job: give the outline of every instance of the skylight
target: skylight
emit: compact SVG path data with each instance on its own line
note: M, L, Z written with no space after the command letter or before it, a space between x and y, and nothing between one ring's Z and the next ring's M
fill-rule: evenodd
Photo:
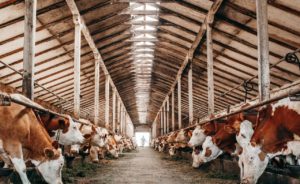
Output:
M156 31L157 29L159 8L157 7L158 3L140 3L130 2L130 8L132 20L131 19L132 26L131 30L133 34L130 41L134 42L133 43L132 50L135 68L136 82L138 87L136 90L136 100L137 110L139 115L139 119L140 123L146 123L148 113L144 113L148 111L150 90L151 76L154 56L154 52L153 45L154 47L157 40Z

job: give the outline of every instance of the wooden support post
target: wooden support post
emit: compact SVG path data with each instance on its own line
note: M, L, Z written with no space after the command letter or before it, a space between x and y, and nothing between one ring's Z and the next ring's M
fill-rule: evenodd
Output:
M118 134L120 132L121 120L121 101L118 97L118 106L117 119L118 119L117 121L118 123L117 130Z
M110 76L106 75L105 86L105 127L107 127L108 129L109 125L109 90L110 86L109 81L109 77Z
M94 92L95 90L94 102L94 121L95 125L99 125L99 94L100 78L100 54L98 53L94 53L95 63L95 81L94 88L95 86Z
M173 90L174 90L179 79L182 75L182 73L189 61L193 59L195 51L203 39L205 35L207 25L206 24L207 20L209 20L212 24L215 15L220 8L222 4L223 0L215 0L209 10L204 20L203 24L201 24L201 26L198 33L197 33L196 37L184 60L177 73L175 81L173 82L169 91L167 95L170 95ZM179 113L178 115L182 116L181 115L181 109ZM155 118L155 120L158 116L158 112ZM179 123L177 124L181 124L181 122L177 122ZM179 119L181 120L181 116Z
M125 112L124 115L124 134L127 135L127 112ZM125 108L124 109L125 111Z
M123 110L124 112L123 107L121 104L120 113L120 129L121 135L123 132Z
M161 111L160 113L160 134L162 137L163 133L163 115Z
M25 0L25 11L24 32L24 41L23 62L23 70L24 68L23 77L23 81L22 88L23 94L27 97L32 100L34 99L34 69L35 61L34 63L35 51L35 43L36 21L37 0Z
M175 131L175 104L174 106L175 102L174 91L172 91L172 103L171 101L172 105L172 108L171 106L172 110L172 116L171 114L172 118L172 131Z
M154 125L153 128L153 137L154 139L157 135L157 131L156 133L157 130L156 125L157 127L157 122L155 121L153 125Z
M179 76L178 81L177 87L178 89L178 128L180 129L182 128L182 124L181 120L182 122L181 111L181 79Z
M74 48L74 114L75 118L80 118L80 70L81 72L80 68L81 62L80 63L81 49L81 20L79 15L74 15L73 17L73 21L75 25L75 29Z
M113 94L112 99L113 97L112 102L112 107L113 105L112 112L112 119L113 127L112 128L114 133L116 129L116 93L115 89L111 90L113 91Z
M166 119L166 104L164 104L163 107L163 116L164 122L163 120L164 130L164 134L166 134L166 122L167 124Z
M189 102L188 100L189 104L188 102L189 108L189 124L191 125L193 122L193 116L194 118L193 109L193 73L192 64L191 62L190 67L188 73L188 94Z
M122 115L122 120L123 118L122 125L122 131L124 135L125 133L125 128L124 130L125 122L125 108L123 105L122 112L123 112Z
M268 100L270 97L270 78L269 57L269 46L268 29L268 25L267 0L256 0L257 23L258 45L258 64L259 94L259 100L262 101Z
M169 133L169 129L170 131L169 126L169 96L167 96L166 109L166 123L167 121L166 126L166 133Z
M207 27L206 37L207 43L207 72L208 90L208 115L211 116L214 112L214 85L213 64L213 48L211 26L209 22L209 20L206 25Z

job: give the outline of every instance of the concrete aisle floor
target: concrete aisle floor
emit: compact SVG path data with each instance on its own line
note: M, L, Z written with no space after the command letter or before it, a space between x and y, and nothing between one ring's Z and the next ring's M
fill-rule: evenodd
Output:
M209 174L207 172L192 168L190 162L187 160L179 160L171 159L168 155L157 152L150 148L139 148L139 150L135 152L127 153L122 157L117 160L113 160L107 163L96 169L95 173L90 176L88 176L84 179L78 181L78 183L117 184L154 184L158 183L163 184L190 184L194 183L213 184L230 184L239 182L234 180L225 180L209 178Z

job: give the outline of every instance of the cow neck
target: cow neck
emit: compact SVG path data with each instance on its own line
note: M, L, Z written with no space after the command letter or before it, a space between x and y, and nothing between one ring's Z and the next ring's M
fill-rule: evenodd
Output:
M53 148L52 143L52 141L49 135L44 127L42 127L42 124L37 120L35 114L32 112L34 111L29 111L29 114L28 114L31 120L30 125L30 137L27 142L26 141L25 147L28 147L30 151L30 154L32 154L31 158L37 157L38 155L44 155L43 151L44 151L45 148ZM41 161L46 158L43 156L42 156L42 158L38 158L34 160L37 160Z
M34 113L36 116L40 124L47 130L47 128L46 124L47 124L49 124L50 120L49 121L50 117L45 125L45 123L44 123L41 118L40 114L36 111L34 111Z
M287 142L294 140L293 139L293 133L280 124L278 124L274 123L270 125L270 123L263 123L265 124L257 129L252 137L251 141L252 145L257 145L255 144L261 145L261 150L267 153L275 153L282 150L287 148ZM282 135L279 138L278 135Z
M34 115L35 114L37 118L39 123L43 126L50 136L51 137L52 137L56 134L52 131L58 130L59 131L59 127L58 129L50 130L49 129L48 125L49 125L54 117L54 115L53 114L49 114L49 118L48 116L47 121L44 122L41 117L39 113L37 112L39 111L34 111ZM60 132L57 134L56 138L58 142Z

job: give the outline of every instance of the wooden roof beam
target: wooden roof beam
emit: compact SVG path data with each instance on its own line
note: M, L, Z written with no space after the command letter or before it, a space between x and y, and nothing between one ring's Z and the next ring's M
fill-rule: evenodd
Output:
M84 20L81 16L76 4L74 0L66 0L68 6L73 16L80 16L82 28L82 32L93 53L97 54L101 57L99 57L100 65L104 74L108 77L109 77L109 82L113 89L115 89L117 92L119 99L124 107L126 112L126 108L118 92L114 83L111 78L109 73L106 67L99 51L86 25Z
M206 16L204 20L204 22L201 26L196 38L188 52L176 76L176 78L173 84L172 85L170 90L166 96L165 100L161 103L164 104L166 100L174 90L177 83L180 79L183 71L189 62L190 61L193 59L194 55L194 53L199 44L205 35L207 27L206 28L207 22L213 22L215 14L219 9L220 8L223 1L224 0L216 0L211 7ZM156 117L155 117L154 121L155 123L158 116L159 113L157 113ZM162 105L159 111L160 111L163 105Z

